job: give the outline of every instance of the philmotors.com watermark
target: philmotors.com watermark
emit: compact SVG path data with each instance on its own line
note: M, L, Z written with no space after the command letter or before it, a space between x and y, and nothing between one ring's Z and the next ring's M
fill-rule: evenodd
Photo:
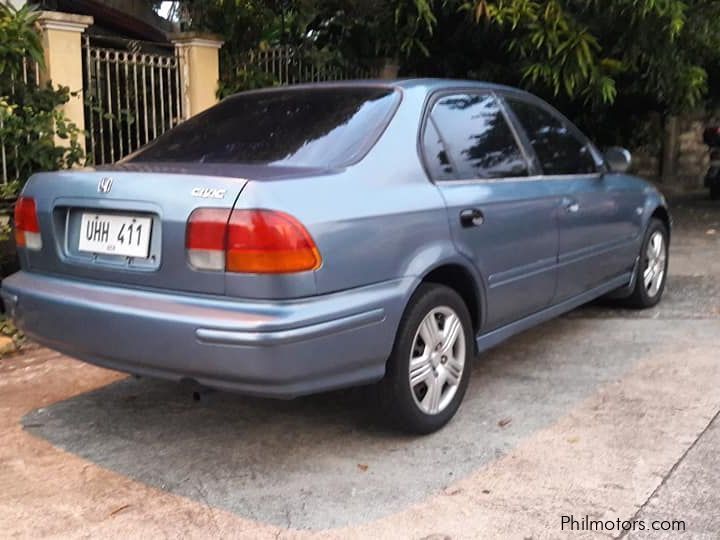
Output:
M686 525L684 520L669 519L670 520L623 520L619 518L615 520L599 519L593 518L587 515L583 516L565 515L561 515L561 531L596 532L619 532L642 531L669 531L680 532L685 531Z

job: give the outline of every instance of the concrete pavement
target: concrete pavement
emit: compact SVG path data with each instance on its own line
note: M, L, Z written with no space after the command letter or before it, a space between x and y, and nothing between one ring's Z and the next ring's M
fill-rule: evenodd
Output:
M661 523L660 530L652 533L654 538L663 539L676 538L678 533L668 524L668 520L683 520L683 530L688 538L714 540L720 536L720 483L717 478L717 472L720 468L720 421L717 414L705 431L688 449L686 453L667 474L653 494L637 513L635 518L646 523ZM627 538L642 538L641 534L629 533ZM663 530L663 523L670 530Z
M625 536L623 531L563 531L563 515L601 520L686 520L688 538L719 537L717 459L720 431L715 420L720 404L720 205L689 197L676 208L677 227L671 251L671 276L666 298L657 309L634 313L603 304L585 307L509 341L477 359L465 403L454 423L431 437L413 438L386 431L368 412L362 391L340 392L288 402L267 401L217 393L197 403L176 384L131 379L39 349L0 363L0 530L19 537L156 536L176 537L479 538L589 538ZM671 538L678 534L637 532L631 538Z

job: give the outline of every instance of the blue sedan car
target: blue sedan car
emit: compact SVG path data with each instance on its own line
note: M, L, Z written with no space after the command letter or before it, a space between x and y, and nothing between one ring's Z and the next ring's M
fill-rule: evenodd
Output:
M112 167L36 174L29 180L16 206L16 237L23 269L1 283L3 299L19 328L36 341L90 363L140 375L182 381L254 395L285 398L357 385L376 384L384 412L405 430L424 434L439 429L455 414L467 389L473 356L516 333L604 295L611 295L636 308L652 307L662 298L667 272L671 220L664 199L652 185L628 174L630 154L618 148L602 154L572 123L542 100L517 89L467 81L415 80L410 81L318 84L241 93L190 119Z

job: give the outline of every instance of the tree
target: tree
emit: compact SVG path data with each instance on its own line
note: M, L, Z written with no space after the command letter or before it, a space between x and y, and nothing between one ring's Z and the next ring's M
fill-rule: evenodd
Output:
M557 103L601 139L631 141L637 134L637 118L644 119L653 114L666 114L700 106L705 99L714 99L720 95L718 69L720 62L720 2L700 0L547 0L488 0L448 1L434 3L437 22L424 55L409 55L404 62L404 72L485 79L522 86Z
M371 0L359 1L337 0L254 1L246 0L189 0L187 4L244 7L263 4L265 17L256 17L253 35L262 34L264 40L311 44L318 49L330 50L353 62L395 56L405 76L435 76L480 79L522 86L555 102L601 139L631 141L637 134L637 119L683 111L720 98L720 2L713 0ZM283 32L277 32L280 18L283 23Z

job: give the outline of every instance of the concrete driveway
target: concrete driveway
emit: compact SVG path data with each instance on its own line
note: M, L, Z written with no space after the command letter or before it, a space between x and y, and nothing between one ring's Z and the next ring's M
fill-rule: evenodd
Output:
M464 405L453 423L437 434L423 438L405 437L382 428L367 411L364 392L347 391L286 402L267 401L214 392L195 402L189 391L173 384L133 378L86 365L37 347L0 362L0 537L54 537L441 538L676 538L679 532L649 531L653 526L685 529L684 537L716 539L720 534L720 457L720 205L697 197L686 197L675 204L676 229L671 250L671 277L664 302L653 311L631 312L604 305L588 306L509 341L477 359ZM603 530L586 530L592 520L603 520Z

